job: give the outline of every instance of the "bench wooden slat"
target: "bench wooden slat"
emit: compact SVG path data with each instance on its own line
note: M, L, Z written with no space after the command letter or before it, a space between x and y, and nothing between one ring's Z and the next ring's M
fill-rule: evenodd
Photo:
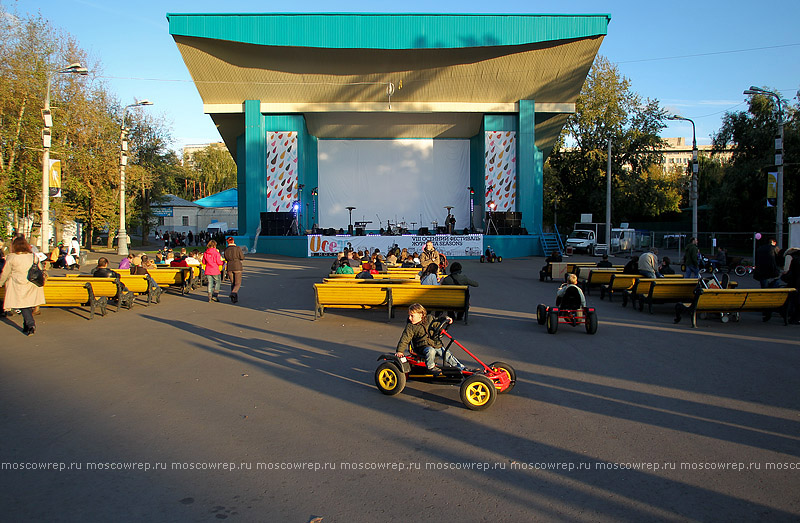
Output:
M755 289L705 289L699 288L696 292L692 302L688 304L680 303L676 305L676 322L680 321L683 312L687 312L691 315L692 327L697 327L696 318L698 313L706 312L725 313L739 313L744 311L777 312L784 318L784 325L788 325L788 307L791 294L798 291L793 288Z

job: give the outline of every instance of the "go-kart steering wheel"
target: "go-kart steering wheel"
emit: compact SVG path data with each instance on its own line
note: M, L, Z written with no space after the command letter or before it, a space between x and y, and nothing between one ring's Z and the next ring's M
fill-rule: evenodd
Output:
M430 334L432 338L436 339L441 338L444 332L448 329L451 324L447 316L440 321L439 325L432 329Z

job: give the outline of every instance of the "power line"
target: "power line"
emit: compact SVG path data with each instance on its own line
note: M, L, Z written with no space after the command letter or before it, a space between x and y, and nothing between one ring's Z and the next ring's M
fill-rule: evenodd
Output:
M651 58L647 58L632 60L618 61L615 63L622 64L643 62L680 59L685 58L709 56L747 52L780 48L800 46L800 43L793 43L789 44L782 44L780 45L741 49L721 51L674 56Z

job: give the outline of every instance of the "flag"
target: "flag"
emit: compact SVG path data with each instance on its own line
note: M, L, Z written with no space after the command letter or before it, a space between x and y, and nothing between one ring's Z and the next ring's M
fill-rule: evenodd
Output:
M767 207L775 207L777 203L777 172L768 172L767 182Z

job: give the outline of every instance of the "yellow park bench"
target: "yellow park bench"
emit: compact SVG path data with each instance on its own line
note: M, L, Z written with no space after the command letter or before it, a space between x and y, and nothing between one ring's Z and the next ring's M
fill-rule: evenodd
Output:
M373 279L419 279L416 273L412 275L408 275L401 273L379 273L377 274L373 274ZM354 279L357 273L349 274L338 274L332 273L328 275L328 279Z
M652 308L653 304L674 303L692 301L695 291L699 284L699 280L694 278L658 278L654 279L646 278L639 278L636 290L635 300L638 301L639 310L642 311L645 303L648 305L648 310L652 315L653 311Z
M788 325L788 310L790 297L793 292L798 292L793 288L745 289L708 289L698 288L690 302L676 304L676 314L675 323L679 322L684 313L690 314L692 327L697 327L696 318L698 313L732 313L735 321L739 320L739 313L744 311L767 312L778 312L784 320L784 325Z
M601 285L601 293L600 298L602 299L608 294L609 301L613 301L613 296L616 294L622 294L633 287L637 280L642 277L640 275L632 274L615 273L611 275L609 283Z
M83 278L59 279L54 278L52 282L49 278L43 288L46 303L40 306L45 307L62 307L67 308L88 306L90 310L89 321L93 318L97 307L99 306L101 314L105 316L106 310L104 300L98 300L93 293L91 282ZM5 286L0 289L0 301L4 300L5 294Z
M314 285L315 301L315 318L324 316L325 308L353 308L358 309L387 308L389 320L394 316L394 307L408 306L414 303L419 303L427 308L457 311L463 311L466 324L469 301L468 286L425 286L409 284L357 284L323 283Z
M55 283L61 281L73 281L77 280L91 283L93 294L104 315L109 300L115 301L117 312L122 306L130 310L133 300L133 295L130 291L126 290L119 279L114 277L102 278L96 278L89 275L67 275L65 276L53 276L48 278L47 283Z
M179 287L182 295L189 293L193 289L195 268L189 267L165 267L158 266L157 269L148 271L153 279L160 287L164 288L170 286Z
M591 288L609 284L612 276L617 273L621 273L621 269L611 268L596 268L580 267L578 277L579 286L581 286L586 294L590 294Z
M160 303L160 296L162 289L151 285L150 281L147 277L147 275L140 275L122 274L120 277L120 281L125 288L135 296L141 296L146 299L146 303L149 307L149 303ZM133 299L131 303L133 305Z
M420 285L421 283L420 279L400 278L376 278L372 279L338 278L324 278L323 283L348 285L357 284L378 284L382 285L393 284L411 284Z

